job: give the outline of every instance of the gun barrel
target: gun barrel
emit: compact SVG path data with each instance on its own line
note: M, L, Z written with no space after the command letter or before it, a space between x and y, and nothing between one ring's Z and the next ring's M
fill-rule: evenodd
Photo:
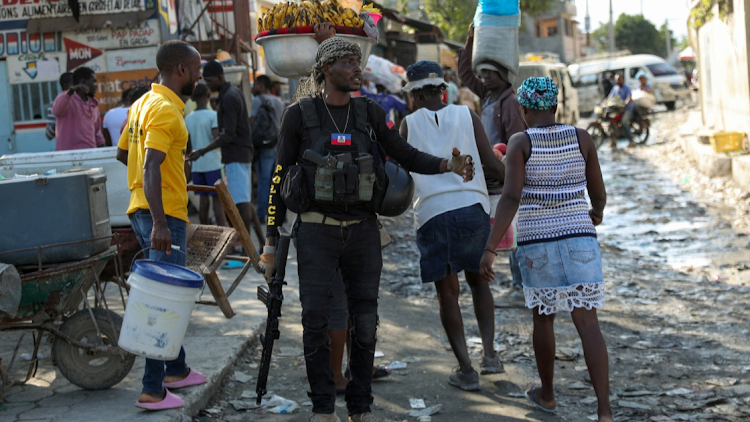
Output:
M262 352L256 389L257 396L256 403L260 405L263 397L267 392L267 382L270 369L274 341L280 337L280 333L278 329L278 319L281 314L281 307L283 299L282 288L286 283L284 282L286 259L290 242L290 235L280 229L280 234L279 243L277 244L276 271L273 275L273 280L270 286L260 285L257 289L258 299L265 303L268 310L268 314L265 333L261 334L260 338L262 346Z

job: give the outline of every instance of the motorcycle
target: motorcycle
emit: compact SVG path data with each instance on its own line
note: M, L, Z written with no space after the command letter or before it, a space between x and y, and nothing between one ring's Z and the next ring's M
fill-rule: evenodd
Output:
M595 107L594 112L596 116L596 120L589 125L586 130L591 136L595 143L597 148L601 147L605 139L609 138L613 144L619 139L628 138L622 120L624 112L624 106L620 97L614 97L609 99L602 105ZM637 106L629 126L633 139L636 144L644 144L648 140L650 132L650 120L645 116L649 111Z

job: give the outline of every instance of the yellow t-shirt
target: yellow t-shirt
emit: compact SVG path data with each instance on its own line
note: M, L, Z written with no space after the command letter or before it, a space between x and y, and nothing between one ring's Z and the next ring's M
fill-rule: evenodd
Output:
M188 135L183 116L184 103L171 89L159 84L152 84L152 90L143 96L130 107L126 128L122 132L118 145L119 149L128 150L128 186L131 193L131 197L127 215L141 209L150 209L143 188L143 170L147 147L167 154L161 166L162 200L165 214L188 222L187 207L188 200L184 164L188 139Z

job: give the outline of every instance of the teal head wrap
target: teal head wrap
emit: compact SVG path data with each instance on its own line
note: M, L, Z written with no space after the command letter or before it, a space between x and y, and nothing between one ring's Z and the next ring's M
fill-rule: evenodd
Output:
M524 107L537 110L546 110L550 109L558 104L558 89L551 78L547 77L530 77L524 81L517 91L517 96L519 104Z

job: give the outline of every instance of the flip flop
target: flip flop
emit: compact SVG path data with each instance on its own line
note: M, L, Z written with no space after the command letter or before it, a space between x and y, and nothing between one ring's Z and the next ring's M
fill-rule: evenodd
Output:
M553 408L547 408L543 406L538 402L534 399L534 394L535 388L532 387L531 389L526 391L524 394L525 398L536 407L545 412L553 414L557 412L557 407Z
M146 410L162 410L182 407L184 405L184 401L179 397L171 393L169 390L165 389L166 394L164 399L162 401L154 403L145 403L138 401L135 404L135 406Z
M166 388L171 388L175 389L187 387L197 385L203 384L207 382L205 375L192 369L190 369L187 377L181 380L172 382L163 382L163 386Z

